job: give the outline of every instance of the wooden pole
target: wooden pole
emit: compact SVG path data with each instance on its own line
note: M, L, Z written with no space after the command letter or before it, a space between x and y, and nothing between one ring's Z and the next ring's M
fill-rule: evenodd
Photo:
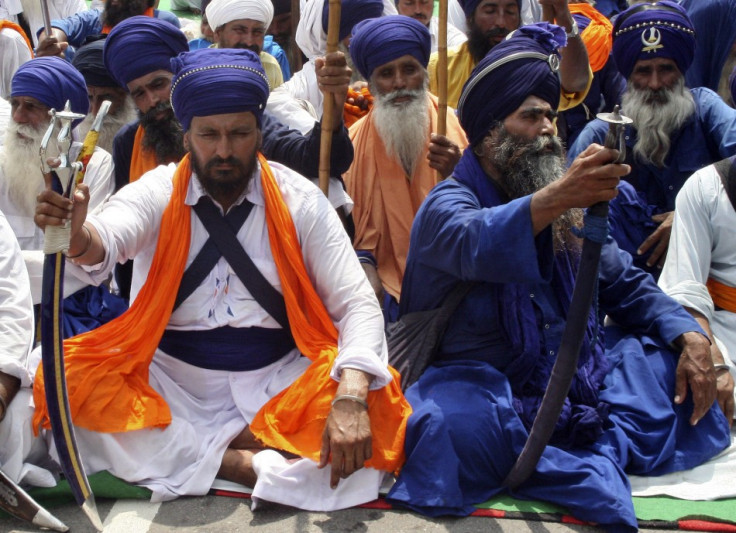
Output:
M447 102L448 75L447 58L447 36L448 0L439 0L438 13L439 17L438 34L438 64L437 71L438 93L438 109L437 134L444 136L446 132ZM437 171L439 182L444 178L438 170Z
M331 147L333 132L331 127L327 128L323 126L332 124L335 113L342 113L341 109L335 109L334 101L330 93L323 99L323 109L320 145L319 174L319 185L324 194L328 194L330 170L330 163ZM329 0L329 10L326 54L338 51L338 47L341 11L341 5L340 0Z

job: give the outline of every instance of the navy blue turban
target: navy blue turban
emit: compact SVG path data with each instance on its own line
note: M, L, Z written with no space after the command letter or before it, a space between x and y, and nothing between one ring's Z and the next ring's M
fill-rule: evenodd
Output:
M143 16L136 16L124 20L114 27L105 40L104 51L104 65L119 85L127 90L127 83L157 70L171 70L170 60L178 54L189 50L187 39L181 31L173 25L158 18Z
M619 71L628 80L637 61L658 58L673 59L683 76L694 59L696 41L693 24L683 8L676 3L668 0L663 0L653 4L638 4L619 14L613 29L613 55Z
M50 108L60 111L64 109L66 101L69 100L72 112L87 115L89 108L89 104L86 84L82 74L67 61L55 56L36 58L26 62L18 68L12 79L11 97L25 96L34 98ZM82 119L74 121L73 125L76 126Z
M465 14L466 18L471 18L473 15L478 5L480 4L481 0L459 0ZM521 10L521 0L517 0L517 4L520 14Z
M118 84L105 67L103 57L104 39L100 39L86 44L77 50L72 60L72 64L83 76L87 85L97 87L118 87Z
M420 22L412 18L401 15L393 15L361 21L353 29L352 38L350 42L350 54L356 67L365 79L369 79L376 68L405 55L412 55L422 66L426 68L429 60L431 45L431 37L428 29Z
M171 69L175 75L172 81L171 102L176 117L186 132L189 128L192 118L249 111L255 115L259 128L269 93L269 84L258 55L250 50L242 49L224 49L208 48L181 54L171 60Z
M340 41L351 35L354 26L358 23L367 19L381 17L384 8L382 0L342 0L341 5L341 15L339 37ZM322 16L322 23L323 31L327 34L328 27L329 5L329 0L324 0Z
M528 96L536 96L547 102L556 110L560 99L560 80L557 72L560 58L557 48L566 44L565 30L549 23L538 23L533 25L524 26L513 32L503 41L494 47L474 69L464 87L459 101L457 111L460 122L467 134L470 144L474 145L482 139L496 123L502 121L517 110Z

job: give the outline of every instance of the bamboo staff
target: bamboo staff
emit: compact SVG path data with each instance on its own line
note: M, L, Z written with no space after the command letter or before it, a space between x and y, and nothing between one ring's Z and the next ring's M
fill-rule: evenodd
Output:
M323 127L321 131L319 169L319 187L327 197L328 193L330 170L330 160L333 131L331 127ZM329 0L329 10L326 54L329 54L337 51L338 47L340 23L341 11L341 5L340 0ZM323 126L333 124L333 114L343 112L339 109L335 109L334 101L332 95L328 94L324 99L322 121Z
M438 64L437 71L438 93L438 109L437 134L444 136L446 132L447 100L448 73L447 60L447 32L448 0L439 0L438 49ZM444 179L438 169L437 173L439 181Z

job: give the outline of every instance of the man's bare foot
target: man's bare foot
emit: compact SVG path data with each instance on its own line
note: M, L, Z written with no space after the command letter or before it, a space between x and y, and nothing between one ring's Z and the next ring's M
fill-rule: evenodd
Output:
M254 487L257 479L252 463L253 457L261 449L251 450L245 450L228 448L225 452L217 477L231 481L250 487Z

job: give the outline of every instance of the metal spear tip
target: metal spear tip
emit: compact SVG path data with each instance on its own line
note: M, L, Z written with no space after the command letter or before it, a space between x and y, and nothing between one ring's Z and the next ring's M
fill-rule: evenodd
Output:
M38 527L50 529L54 531L66 532L70 529L66 525L44 508L40 508L37 513L32 519L32 523Z
M634 123L632 119L620 113L620 105L615 105L613 112L609 113L599 113L595 116L599 119L610 124L616 124L626 125Z
M103 532L103 525L98 512L93 494L90 493L90 496L85 500L81 506L81 508L97 531Z

